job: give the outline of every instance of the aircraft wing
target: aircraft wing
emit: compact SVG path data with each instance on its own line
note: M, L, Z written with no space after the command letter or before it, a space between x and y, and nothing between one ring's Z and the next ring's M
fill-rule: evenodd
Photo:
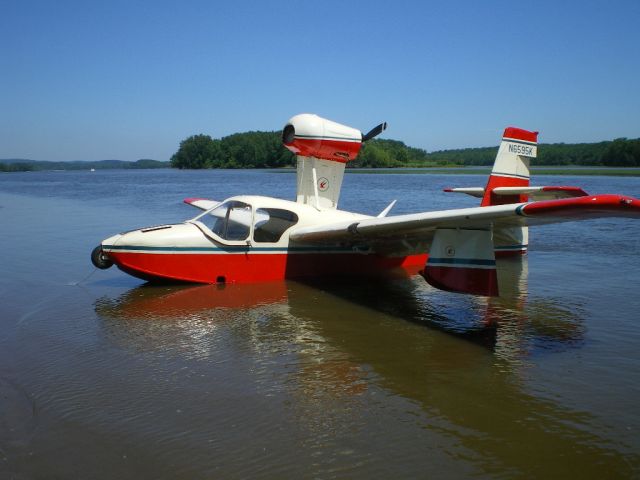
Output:
M627 196L606 194L600 195L512 204L438 211L385 217L367 218L363 220L300 228L291 233L290 238L295 245L323 245L358 246L368 242L372 249L387 253L397 245L400 255L405 248L401 247L408 240L419 238L427 252L434 232L438 229L490 229L527 226L583 220L604 217L627 217L640 218L640 200Z
M208 199L200 198L187 198L183 200L184 203L195 207L201 210L208 210L215 207L220 204L220 202Z

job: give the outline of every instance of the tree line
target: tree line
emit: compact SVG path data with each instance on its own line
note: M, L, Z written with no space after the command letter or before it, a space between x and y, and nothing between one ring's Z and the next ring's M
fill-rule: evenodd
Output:
M275 132L268 132L252 131L244 133L238 133L219 139L214 139L207 135L201 134L191 136L181 142L178 150L171 158L171 167L182 169L187 168L195 169L202 168L274 168L293 165L293 155L282 146L280 136Z
M141 159L133 162L129 161L115 160L87 161L43 161L23 159L6 159L0 161L0 172L38 171L51 170L73 170L106 169L141 169L164 168L169 167L169 163L148 159Z
M268 168L291 167L295 165L295 156L282 146L280 132L269 132L253 131L244 133L239 133L218 139L202 134L191 136L181 142L178 150L171 158L171 166L175 168L197 169L202 168ZM446 166L485 166L493 164L498 147L471 148L428 152L423 149L411 147L398 140L374 139L363 145L355 161L349 162L348 167L381 168ZM640 139L619 138L615 140L593 143L563 144L539 144L535 165L569 165L592 166L640 166Z
M537 157L534 161L535 165L558 166L595 166L618 167L640 167L640 139L619 138L615 140L592 143L567 144L563 143L551 144L538 144ZM493 164L498 147L486 147L436 151L429 153L428 158L433 161L444 162L461 165L488 166Z
M239 133L218 139L202 134L191 136L181 142L178 150L171 158L171 167L178 168L268 168L291 167L295 165L295 157L290 151L283 147L280 132L267 132L254 131L243 133ZM374 139L363 146L356 160L347 165L351 167L387 167L424 166L429 163L426 150L410 147L399 141Z
M23 162L18 163L0 163L0 172L11 172L30 171L34 171L34 166L31 164Z
M164 168L168 166L184 169L219 168L270 168L291 167L295 166L295 156L282 145L280 132L269 132L254 131L243 133L238 133L218 139L203 134L190 136L181 142L178 150L171 158L170 163L146 159L130 162L117 160L56 162L15 159L0 159L0 172L5 172L60 169L65 170L126 168L131 169ZM493 164L498 147L471 148L428 152L423 149L411 147L398 140L374 139L363 145L356 160L348 163L348 167L381 168L451 166L488 166ZM593 143L563 144L539 144L534 165L567 165L621 167L640 167L640 139L619 138L615 140Z

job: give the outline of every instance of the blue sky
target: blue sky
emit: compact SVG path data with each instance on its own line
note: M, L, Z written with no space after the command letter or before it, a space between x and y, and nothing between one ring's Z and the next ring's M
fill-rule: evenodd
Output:
M390 125L384 136L429 150L496 145L504 127L512 125L541 132L540 142L588 142L640 135L640 1L402 1L188 1L62 1L0 0L0 157L57 160L140 159L168 160L185 137L202 132L216 138L240 131L280 129L291 115L308 111L365 131L385 119Z

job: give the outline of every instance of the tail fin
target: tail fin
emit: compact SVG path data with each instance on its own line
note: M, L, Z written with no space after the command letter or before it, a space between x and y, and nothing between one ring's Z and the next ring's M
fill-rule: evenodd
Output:
M538 187L530 188L530 171L529 166L530 158L535 158L537 154L537 140L538 132L533 132L509 126L505 131L492 170L485 188L480 187L464 188L449 188L444 191L463 193L482 198L480 206L488 206L527 202L530 195L542 196L547 195L576 195L580 193L573 187ZM528 245L528 227L512 227L495 229L493 233L493 241L497 256L507 256L525 253Z
M511 195L496 195L493 190L498 187L528 187L530 179L530 168L529 164L530 158L535 158L537 154L537 140L538 132L532 132L513 127L509 127L505 129L492 171L484 191L481 206L485 206L517 203L527 201L526 195L519 194Z
M481 206L486 206L508 204L524 202L528 200L526 193L507 194L494 192L495 188L509 187L517 189L530 186L530 158L535 158L537 154L537 140L538 132L533 132L513 127L509 127L505 129L492 171L484 191ZM526 252L528 245L528 227L511 227L511 228L494 229L494 246L497 256L508 256L522 254Z

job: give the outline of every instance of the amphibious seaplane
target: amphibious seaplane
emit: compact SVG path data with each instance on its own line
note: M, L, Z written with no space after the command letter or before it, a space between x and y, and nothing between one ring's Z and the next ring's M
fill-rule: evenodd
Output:
M513 127L505 129L492 171L485 187L452 188L445 191L465 193L482 199L479 207L389 216L394 201L376 217L337 209L346 164L355 159L363 143L380 134L387 127L384 122L365 134L356 129L310 114L300 114L291 118L282 131L283 145L297 155L297 201L249 195L235 196L220 202L206 199L188 198L184 202L203 211L194 218L181 223L155 226L115 235L104 240L91 253L93 265L102 269L115 265L124 272L148 281L170 281L204 283L259 282L333 275L373 275L396 269L419 272L431 286L445 290L487 296L499 295L495 256L520 255L527 251L529 226L606 217L640 218L640 200L617 194L590 195L576 186L530 186L530 160L537 155L537 133Z

